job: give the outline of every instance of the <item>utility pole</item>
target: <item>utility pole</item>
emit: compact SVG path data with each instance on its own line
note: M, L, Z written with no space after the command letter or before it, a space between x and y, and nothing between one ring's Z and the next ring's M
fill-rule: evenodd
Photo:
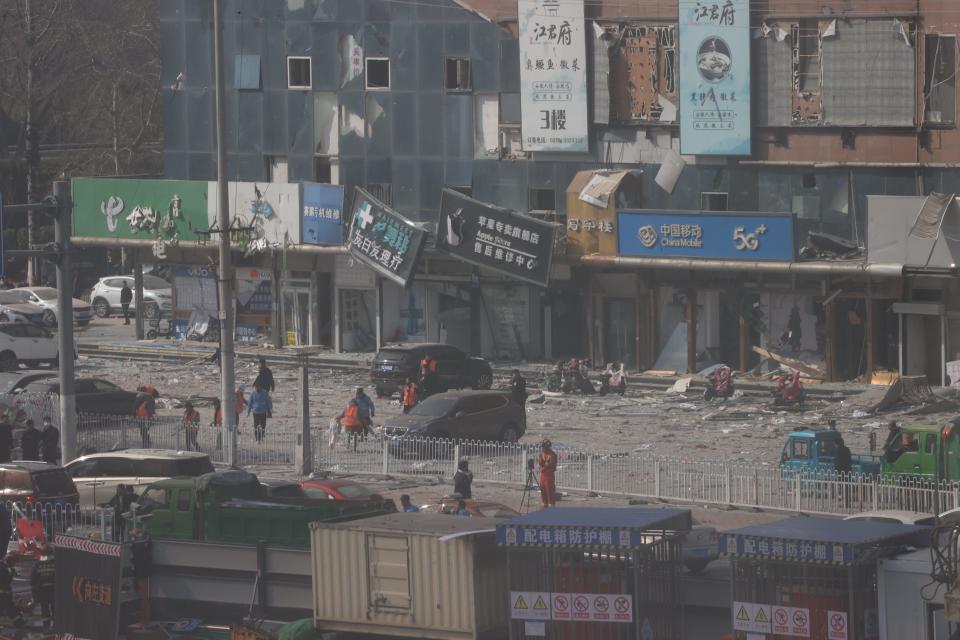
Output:
M27 158L27 204L33 203L36 175L38 150L36 143L36 137L33 125L33 89L34 43L33 21L31 0L24 0L24 11L25 33L27 49L27 61L25 95L26 104L25 125L25 138ZM38 275L38 258L30 255L27 260L27 281L30 286L36 286ZM30 209L27 214L28 247L32 249L36 240L36 220L34 211Z
M77 453L76 410L74 384L74 360L73 309L72 305L73 281L70 246L72 215L72 206L68 182L58 181L52 185L56 208L54 212L55 244L58 254L56 263L58 306L58 319L60 431L62 461L66 462L74 459Z
M219 229L219 267L217 273L219 284L218 290L219 298L221 374L221 410L227 435L226 461L232 468L236 461L236 429L234 407L235 372L233 298L231 255L230 246L230 222L226 158L226 138L223 45L223 23L222 0L213 0L215 95L215 113L217 148L217 205Z

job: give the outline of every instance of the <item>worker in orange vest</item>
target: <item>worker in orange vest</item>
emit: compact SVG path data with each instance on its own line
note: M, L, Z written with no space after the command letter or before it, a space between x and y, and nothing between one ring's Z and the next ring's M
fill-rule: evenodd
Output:
M185 411L183 415L182 422L186 437L186 449L199 451L198 439L198 434L200 426L200 413L194 409L192 403L188 402L185 405Z
M360 416L360 408L357 400L354 398L349 401L347 406L336 418L337 423L347 432L348 440L348 446L351 439L353 440L353 448L356 450L358 442L364 430L364 423Z
M424 398L436 392L437 361L433 359L429 353L426 353L420 363L419 377L420 388Z
M418 404L417 391L417 385L408 377L402 393L401 403L404 415L408 413Z
M556 499L556 490L555 475L558 461L556 453L552 450L552 444L550 440L545 438L541 444L541 452L538 457L538 461L540 472L539 480L541 495L541 499L543 507L554 507Z

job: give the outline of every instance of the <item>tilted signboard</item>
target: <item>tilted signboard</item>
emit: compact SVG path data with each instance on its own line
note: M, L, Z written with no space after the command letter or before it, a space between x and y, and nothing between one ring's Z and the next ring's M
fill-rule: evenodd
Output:
M558 225L543 221L478 201L446 188L442 194L436 246L438 250L448 253L468 263L494 270L514 278L545 287L549 282L554 244Z
M348 251L356 258L381 274L405 287L412 280L420 253L426 240L427 232L414 224L373 197L363 189L356 187L354 197L350 230L347 242Z

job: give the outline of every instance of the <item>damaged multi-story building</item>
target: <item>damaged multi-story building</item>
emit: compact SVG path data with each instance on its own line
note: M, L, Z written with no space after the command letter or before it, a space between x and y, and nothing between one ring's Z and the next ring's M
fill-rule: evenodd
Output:
M558 223L566 230L546 288L459 261L428 246L410 288L365 275L345 257L338 259L329 284L332 339L342 350L360 344L350 332L376 333L379 342L400 339L444 340L483 354L519 357L590 356L595 362L624 361L629 369L698 370L715 361L750 370L771 351L795 358L826 379L849 379L885 369L947 382L947 363L960 359L960 298L954 257L960 233L956 72L960 13L950 0L346 0L224 0L230 179L246 181L324 182L362 188L413 222L436 223L444 187L486 203ZM161 6L166 177L207 180L215 177L210 13L206 3L163 0Z

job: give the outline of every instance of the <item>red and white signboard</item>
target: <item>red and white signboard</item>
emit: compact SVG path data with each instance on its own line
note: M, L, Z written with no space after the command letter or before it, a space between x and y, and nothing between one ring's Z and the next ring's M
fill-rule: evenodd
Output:
M829 640L848 640L849 636L848 631L848 619L847 612L827 611L827 628Z
M556 621L566 621L571 619L571 598L570 594L560 593L552 593L552 619Z
M804 608L783 607L775 606L772 609L772 632L777 635L799 637L810 637L809 614L809 610Z
M632 596L627 594L551 593L552 621L613 622L633 622L633 615Z

